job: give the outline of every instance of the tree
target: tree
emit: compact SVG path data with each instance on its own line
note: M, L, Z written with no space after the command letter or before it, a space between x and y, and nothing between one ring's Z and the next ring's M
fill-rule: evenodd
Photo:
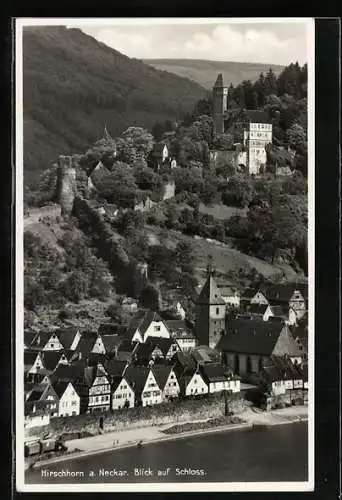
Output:
M146 160L148 154L152 151L154 138L147 130L141 127L135 127L130 127L122 133L120 140L117 145L118 151L122 160L133 166L134 162L142 158Z
M227 187L222 194L222 201L225 205L229 205L241 207L245 207L249 204L253 197L253 186L250 180L242 177L242 176L237 175L230 178Z
M224 133L226 134L218 134L215 139L214 146L215 149L224 151L231 150L233 147L234 142L234 138L232 134L228 133Z
M83 299L88 295L89 289L89 276L82 271L76 270L69 275L63 283L61 287L63 292L67 298L73 302L78 302Z
M307 238L307 208L305 203L300 203L300 199L294 196L280 195L274 202L271 207L254 207L248 211L248 231L251 243L254 247L261 252L262 257L268 256L274 261L276 254L279 249L289 249L293 254L297 247L301 247L306 244Z
M155 311L159 311L159 296L158 292L155 287L151 286L153 285L147 285L142 291L139 298L139 303L140 307L148 309Z
M33 278L25 276L24 285L24 303L25 307L32 311L36 311L37 307L47 302L46 295L45 291L42 285L36 282Z
M186 240L182 240L176 244L175 255L176 265L180 267L183 272L186 269L188 273L192 274L193 270L194 260L195 260L192 246L190 242Z
M116 204L124 208L132 208L137 191L137 187L132 169L126 164L118 161L114 166L112 172L108 175L104 176L100 186L98 186L99 196L105 198L108 202Z

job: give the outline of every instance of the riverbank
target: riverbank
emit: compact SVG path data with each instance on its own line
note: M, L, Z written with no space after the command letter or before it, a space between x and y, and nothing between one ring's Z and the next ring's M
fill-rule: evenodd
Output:
M235 424L222 425L212 428L210 427L172 434L165 434L165 430L172 428L174 424L171 425L153 426L136 429L118 431L85 438L67 441L68 453L64 455L56 457L52 457L46 460L40 460L30 464L34 468L40 467L59 462L103 453L137 446L140 441L142 446L153 443L188 438L198 435L215 433L246 429L260 426L265 427L293 423L307 420L308 416L307 406L297 406L283 409L266 412L253 408L247 408L237 416L241 419L241 423ZM209 418L204 420L191 421L187 424L194 424L210 420ZM28 461L26 466L29 467Z

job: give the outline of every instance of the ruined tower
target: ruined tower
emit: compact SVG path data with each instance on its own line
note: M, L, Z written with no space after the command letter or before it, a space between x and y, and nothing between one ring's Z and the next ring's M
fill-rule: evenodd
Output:
M223 79L222 74L219 74L215 83L212 94L213 96L213 110L214 130L216 134L224 134L224 115L227 110L228 87L223 85Z
M58 159L58 173L57 196L57 200L60 204L61 208L61 216L67 216L71 215L73 209L74 201L76 194L76 168L72 165L72 156L64 156L60 155Z

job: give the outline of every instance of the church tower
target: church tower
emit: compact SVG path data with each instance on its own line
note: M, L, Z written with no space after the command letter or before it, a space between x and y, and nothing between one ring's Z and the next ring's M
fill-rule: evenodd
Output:
M221 337L221 335L225 328L226 305L220 294L219 290L212 274L212 270L209 268L207 279L195 303L196 318L195 323L195 334L200 345L206 345L211 348L215 348Z
M219 74L213 88L213 115L215 134L224 134L224 115L227 110L228 87L223 86L223 79L222 74Z

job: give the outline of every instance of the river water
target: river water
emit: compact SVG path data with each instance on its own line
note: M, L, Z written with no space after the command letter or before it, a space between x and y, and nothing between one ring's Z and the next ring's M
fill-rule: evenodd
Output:
M211 482L308 481L308 430L306 422L292 424L256 429L248 429L203 435L160 443L147 444L140 448L131 448L107 452L101 454L49 465L26 473L25 483L53 484L70 483L160 482L205 481ZM57 472L58 476L52 475Z

